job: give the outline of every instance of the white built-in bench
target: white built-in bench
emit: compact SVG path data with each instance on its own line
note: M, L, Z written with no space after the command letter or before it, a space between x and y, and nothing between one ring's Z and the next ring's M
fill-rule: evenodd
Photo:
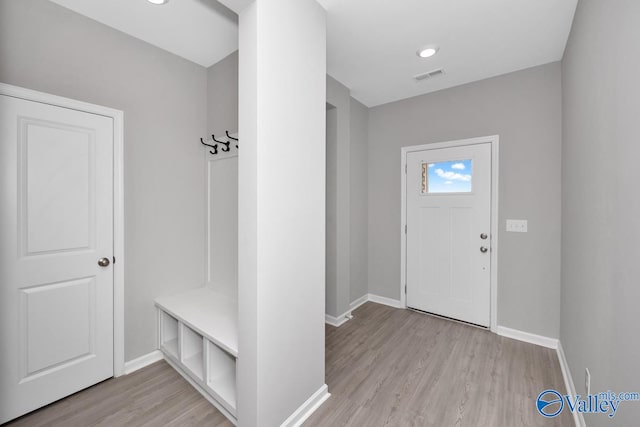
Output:
M158 312L159 346L167 361L202 394L235 424L237 420L236 409L236 364L238 353L237 301L224 293L218 292L209 287L204 287L180 294L157 298L155 302Z

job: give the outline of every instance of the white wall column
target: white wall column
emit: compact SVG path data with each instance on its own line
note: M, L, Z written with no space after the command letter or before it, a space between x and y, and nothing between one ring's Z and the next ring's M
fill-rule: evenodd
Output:
M325 217L325 161L326 35L325 10L314 0L257 0L240 11L239 106L239 323L238 402L239 426L279 426L309 398L324 387Z

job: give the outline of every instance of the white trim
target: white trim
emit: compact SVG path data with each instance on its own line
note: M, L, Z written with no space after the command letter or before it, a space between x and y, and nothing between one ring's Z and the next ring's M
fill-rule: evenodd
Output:
M124 375L127 375L152 364L165 358L160 350L154 350L154 351L127 362L125 363L124 368Z
M304 421L308 419L330 396L327 385L324 384L292 414L281 424L281 427L298 427L302 425Z
M554 349L558 349L558 339L554 338L547 337L526 332L502 326L498 326L496 330L497 334L504 337L537 345L548 348Z
M499 214L498 216L499 202L499 135L483 137L403 147L401 149L401 221L400 225L401 249L400 308L407 308L405 291L406 279L406 236L405 232L406 218L406 157L409 152L465 146L487 143L491 144L492 159L491 172L492 170L491 189L491 270L490 330L496 332L498 327L497 323L498 263L498 254Z
M566 391L572 400L576 396L576 392L574 383L568 363L560 341L558 341L557 349L556 350L564 381L566 387ZM582 413L577 412L579 411L574 411L572 415L576 427L587 427Z
M398 300L380 296L373 294L366 294L350 303L350 310L336 317L326 314L325 315L325 323L338 328L349 320L353 318L352 311L356 309L367 302L372 302L389 306L391 307L404 309L406 307L402 305L400 301Z
M22 99L94 114L112 118L113 122L113 163L114 185L113 189L114 229L113 255L117 262L113 264L114 274L114 330L113 334L114 366L114 376L120 376L125 372L124 351L124 266L125 262L124 245L124 183L123 160L124 152L123 115L122 111L54 95L11 85L0 83L0 94Z
M373 294L368 294L368 301L376 303L385 305L396 308L405 309L407 305L403 305L401 301L399 300L394 299L380 296Z
M347 316L351 313L349 312L337 317L332 316L328 314L325 314L325 323L335 327L338 327L342 325L348 321L349 319Z
M350 310L352 311L369 301L369 294L365 294L359 298L354 301L350 303Z
M209 402L225 416L232 424L237 425L236 417L231 414L224 406L217 401L208 393L195 381L186 373L183 370L178 364L173 361L170 357L164 356L164 360L180 374L193 388L197 391Z

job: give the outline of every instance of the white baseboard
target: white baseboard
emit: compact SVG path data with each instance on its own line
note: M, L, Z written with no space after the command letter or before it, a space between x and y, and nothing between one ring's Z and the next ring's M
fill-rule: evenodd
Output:
M570 397L573 400L576 395L575 387L569 367L560 341L558 341L557 349L556 350L564 381L566 387L567 393ZM579 413L575 410L572 415L576 427L587 427L582 413Z
M330 396L327 385L325 384L318 390L293 413L281 425L281 427L297 427L301 426L303 422L311 416L315 410L321 406Z
M352 302L351 301L350 308L351 310L355 310L356 309L365 303L369 301L369 294L366 294L361 297Z
M325 323L335 327L339 327L348 321L351 317L351 312L367 302L372 302L389 306L396 308L404 308L399 300L384 297L373 294L366 294L350 303L350 310L336 317L326 314L325 315Z
M380 296L373 294L369 293L371 294L368 294L368 301L370 301L376 303L385 305L396 308L400 308L404 309L405 308L401 303L399 300L397 300L390 298Z
M127 362L125 362L124 369L124 374L127 375L138 370L163 359L163 355L160 350L156 350L147 354Z
M350 312L349 312L337 317L331 316L327 314L325 314L325 323L335 327L338 327L345 323L349 320L347 316Z
M501 326L496 327L496 333L501 336L525 342L549 348L554 349L558 349L558 339L552 338L547 337L526 332Z

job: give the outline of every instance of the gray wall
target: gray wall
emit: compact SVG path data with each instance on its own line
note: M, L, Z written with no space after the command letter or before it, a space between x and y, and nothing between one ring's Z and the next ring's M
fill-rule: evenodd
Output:
M326 241L325 252L326 256L325 269L325 313L334 317L338 315L338 308L337 253L337 149L338 137L337 133L338 113L338 109L327 104L326 117L326 198L325 206L326 224L325 235L326 233Z
M333 146L327 147L327 171L334 174L327 183L329 207L334 212L328 219L336 230L328 230L336 236L327 248L328 271L336 273L326 277L327 300L325 310L327 314L335 317L348 311L350 302L350 232L350 125L351 121L350 92L348 88L328 75L326 79L327 103L335 108L335 127L335 140L328 140L327 143Z
M401 176L400 147L498 134L500 135L500 151L498 309L498 324L524 331L550 337L559 337L560 263L560 218L561 92L560 63L554 63L372 108L369 112L369 243L369 292L394 299L400 299L400 180ZM506 218L528 219L528 233L505 233Z
M208 238L209 242L208 259L209 270L206 280L219 291L237 298L238 249L238 157L224 159L208 154L209 150L203 149L203 154L207 161L209 216ZM214 133L217 139L226 140L225 131L235 134L238 128L238 52L236 51L207 69L207 135Z
M208 133L221 134L222 136L227 129L232 134L237 132L238 126L238 51L236 51L207 69L207 129Z
M350 104L350 163L349 167L350 203L350 253L349 257L350 267L350 302L354 301L368 293L368 283L367 279L368 269L367 251L368 235L368 218L367 214L368 206L368 185L367 181L368 173L367 167L368 159L368 108L351 97Z
M640 371L637 365L640 355L638 309L640 298L638 248L640 237L640 200L638 192L640 150L638 120L640 116L640 57L637 50L640 37L640 2L633 0L606 1L580 0L562 66L563 104L563 163L561 340L578 394L584 394L584 368L591 370L591 391L639 391ZM636 402L623 402L614 420L602 415L585 416L588 426L624 426L637 425L640 418L640 404Z
M326 314L336 317L350 311L350 303L368 293L367 270L367 212L368 206L367 161L367 136L368 108L351 97L349 88L327 75L327 103L332 107L327 113L327 239Z
M154 297L201 285L204 279L205 210L203 197L205 180L201 149L197 140L206 131L206 69L44 0L0 0L0 81L11 84L110 107L124 111L125 219L126 234L125 241L126 260L125 277L125 360L130 360L156 349L156 320L153 302Z

